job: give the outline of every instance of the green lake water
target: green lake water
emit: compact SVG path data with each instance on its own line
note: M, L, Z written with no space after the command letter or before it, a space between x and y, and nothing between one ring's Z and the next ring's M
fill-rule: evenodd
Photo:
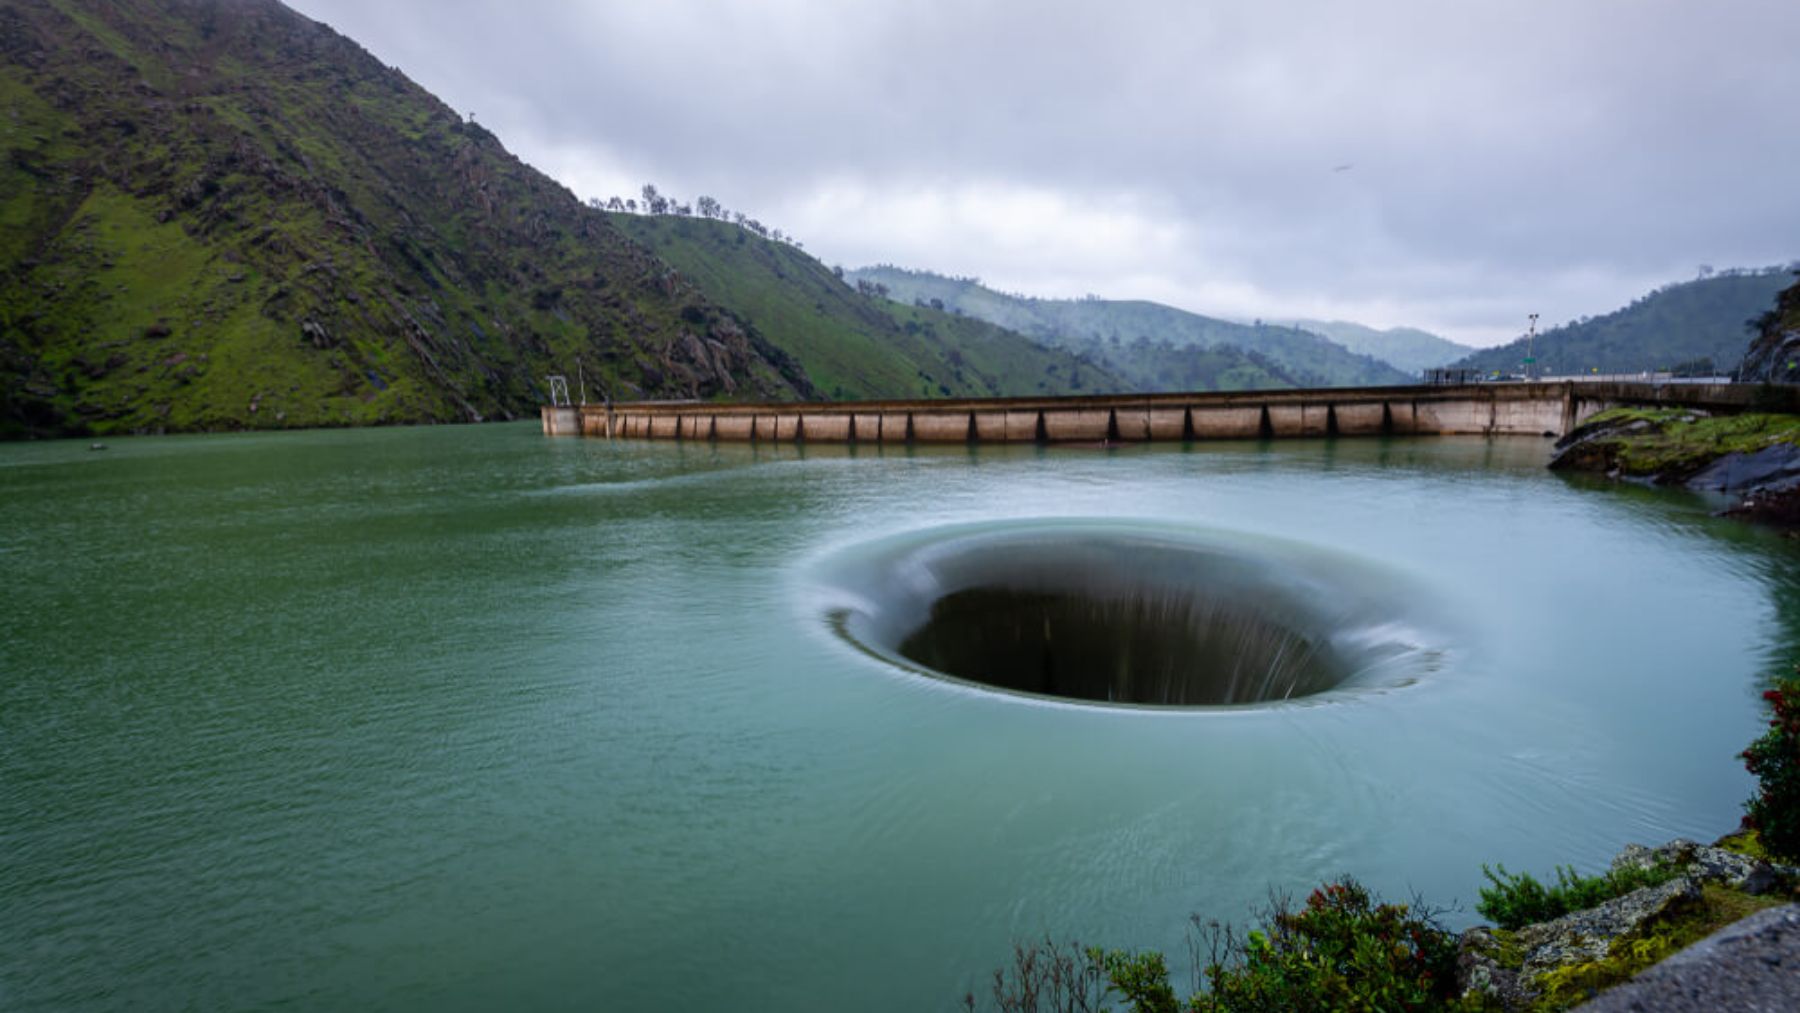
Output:
M522 425L140 439L0 445L0 1008L12 1010L311 1009L932 1009L952 1007L1023 939L1049 935L1180 955L1188 914L1241 920L1268 895L1348 871L1390 897L1418 892L1470 923L1483 861L1546 874L1558 862L1594 872L1624 843L1715 836L1733 827L1752 785L1735 756L1762 727L1759 691L1800 652L1800 556L1793 541L1707 516L1714 504L1682 494L1562 480L1544 470L1547 440L1298 441L1116 449L775 447L548 439ZM1375 599L1404 598L1441 631L1436 660L1410 683L1248 708L1161 710L1057 704L925 677L842 640L828 619L844 576L898 540L1057 518L1198 532L1348 564Z

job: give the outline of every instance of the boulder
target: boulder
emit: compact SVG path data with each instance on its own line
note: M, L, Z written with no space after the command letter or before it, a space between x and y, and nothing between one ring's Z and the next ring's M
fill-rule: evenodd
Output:
M1715 460L1687 479L1685 484L1693 489L1734 493L1758 489L1777 491L1800 484L1800 444L1776 443L1750 454L1738 452L1727 454Z
M301 330L303 339L307 340L315 347L322 350L333 347L336 343L324 325L313 319L308 319L302 322Z
M1635 868L1646 869L1661 865L1672 865L1682 868L1685 876L1699 883L1714 883L1755 894L1766 892L1784 882L1800 877L1800 868L1772 865L1766 861L1714 846L1701 845L1691 840L1677 839L1655 849L1635 844L1627 845L1612 862L1612 869Z
M1562 470L1605 473L1614 470L1618 450L1617 437L1648 431L1654 428L1651 422L1641 419L1616 419L1585 424L1570 432L1554 445L1556 452L1548 466L1551 470Z
M1794 972L1800 964L1800 905L1791 904L1756 913L1652 967L1626 983L1577 1008L1584 1013L1631 1013L1650 1009L1667 1013L1698 1013L1722 1010L1800 1010L1800 975Z
M1701 882L1683 875L1659 886L1645 887L1593 907L1518 930L1514 940L1525 956L1519 971L1528 981L1560 967L1605 959L1614 940L1639 930L1649 923L1675 914L1701 900Z
M1499 955L1503 947L1492 930L1484 926L1466 931L1461 938L1456 967L1456 979L1461 994L1467 996L1481 995L1507 1010L1525 1008L1534 997L1534 993L1522 979L1519 969L1505 967Z

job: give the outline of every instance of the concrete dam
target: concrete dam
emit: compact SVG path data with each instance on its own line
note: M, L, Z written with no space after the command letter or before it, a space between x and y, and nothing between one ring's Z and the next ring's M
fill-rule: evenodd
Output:
M1628 404L1682 406L1730 413L1746 409L1754 388L1748 385L1561 381L1457 385L1009 398L786 403L650 402L542 406L542 427L546 435L639 439L849 443L1077 443L1400 435L1507 435L1562 436L1601 410Z

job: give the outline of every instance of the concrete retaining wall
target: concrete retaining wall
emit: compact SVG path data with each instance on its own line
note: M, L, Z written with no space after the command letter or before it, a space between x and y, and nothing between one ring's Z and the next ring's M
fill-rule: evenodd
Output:
M858 443L1070 442L1081 443L1429 434L1562 435L1598 411L1623 404L1679 405L1726 412L1745 409L1754 390L1750 385L1585 384L1564 382L1430 387L1315 389L1292 391L1089 396L1061 398L741 405L691 402L644 402L619 405L546 406L540 410L546 435L581 435L605 438Z

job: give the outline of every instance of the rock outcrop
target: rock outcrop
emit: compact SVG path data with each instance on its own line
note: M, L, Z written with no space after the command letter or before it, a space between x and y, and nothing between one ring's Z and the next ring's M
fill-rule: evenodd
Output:
M1752 452L1733 452L1718 458L1689 477L1684 483L1687 487L1699 490L1742 494L1755 490L1778 491L1800 485L1800 445L1789 443L1777 443Z
M1683 838L1654 849L1635 844L1627 845L1612 862L1612 868L1652 869L1661 866L1676 866L1684 869L1686 877L1701 883L1716 883L1754 895L1766 894L1782 883L1800 879L1800 868L1775 864L1720 847L1703 845Z
M1747 351L1740 369L1740 378L1745 381L1781 383L1800 383L1800 282L1779 293L1776 308L1757 321L1759 332Z
M1638 977L1576 1008L1583 1013L1710 1013L1721 1010L1748 1011L1793 1011L1800 1007L1800 905L1791 904L1754 914L1650 968Z
M1612 862L1612 869L1676 868L1681 875L1659 885L1644 887L1589 908L1509 932L1482 926L1463 933L1458 961L1458 984L1465 994L1483 996L1488 1003L1507 1010L1526 1010L1539 1000L1545 978L1558 971L1602 961L1616 954L1618 943L1649 938L1670 921L1695 912L1703 905L1704 888L1712 884L1753 896L1793 890L1800 881L1800 868L1776 865L1722 848L1678 839L1657 848L1629 844Z
M1596 416L1558 441L1550 469L1603 474L1612 478L1683 487L1702 492L1733 496L1737 502L1721 512L1800 529L1800 415L1760 413L1716 417L1702 411L1666 409L1618 409Z

